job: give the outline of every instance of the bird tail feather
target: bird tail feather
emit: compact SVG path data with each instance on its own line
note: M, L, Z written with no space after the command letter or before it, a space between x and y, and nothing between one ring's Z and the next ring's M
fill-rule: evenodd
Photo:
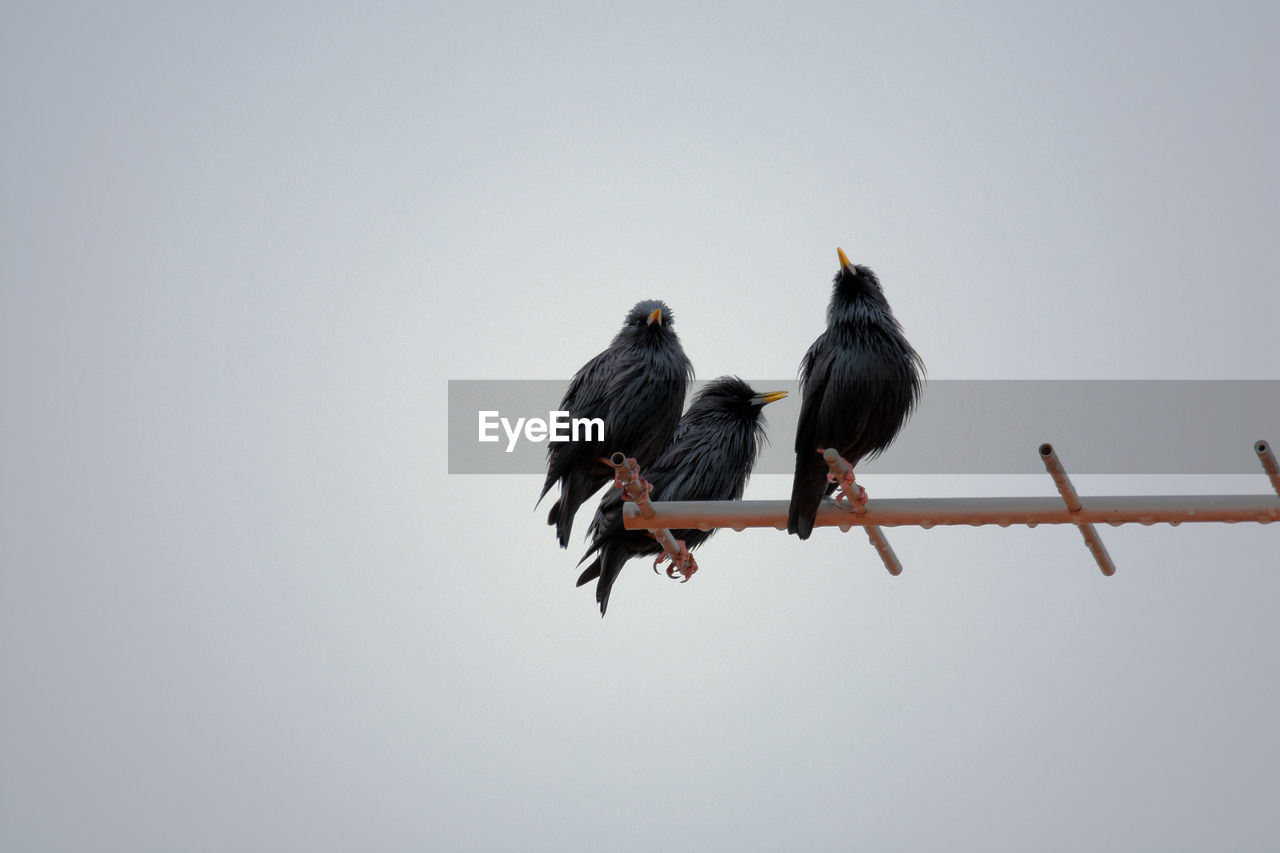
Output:
M601 572L601 560L598 556L581 574L576 582L576 586L580 587L599 577Z
M596 591L596 598L600 606L602 619L606 612L612 587L619 576L620 571L628 556L625 552L619 553L617 548L606 546L601 552L600 556L594 565L598 564L598 579Z
M557 537L561 548L567 548L569 543L570 535L577 508L581 502L571 500L571 491L562 495L553 508L554 518L549 517L548 524L554 524L557 530Z
M788 532L796 535L802 540L809 538L813 528L816 515L824 492L825 480L819 471L816 479L813 473L801 467L795 474L788 515Z

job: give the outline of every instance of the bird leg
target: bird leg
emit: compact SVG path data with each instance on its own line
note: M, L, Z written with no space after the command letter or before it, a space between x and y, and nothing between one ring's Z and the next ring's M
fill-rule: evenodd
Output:
M681 576L681 583L686 582L698 569L696 561L683 540L675 540L679 550L674 556L666 550L655 559L654 566L655 573L659 572L659 565L670 557L672 564L665 569L668 578L675 578L677 574Z
M832 473L827 474L827 481L837 483L841 490L834 500L836 506L849 511L864 512L869 501L868 492L857 483L851 467L839 476Z

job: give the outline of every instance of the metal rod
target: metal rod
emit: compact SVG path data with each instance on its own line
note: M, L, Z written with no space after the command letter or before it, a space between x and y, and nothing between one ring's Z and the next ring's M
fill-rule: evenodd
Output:
M1039 453L1048 472L1052 478L1069 510L1076 512L1081 509L1081 503L1079 497L1067 475L1051 444L1045 443L1039 446Z
M891 574L898 575L902 568L879 528L898 526L954 526L1076 524L1104 574L1111 575L1116 570L1093 525L1211 523L1280 522L1280 464L1266 441L1257 441L1253 447L1277 495L1090 496L1081 500L1051 445L1042 444L1038 452L1060 493L1060 499L1036 497L881 499L855 513L826 502L820 505L813 526L834 526L846 531L852 526L863 526ZM669 529L760 528L786 529L789 504L788 500L651 502L620 453L610 460L634 501L623 506L624 528L666 534L670 543L662 542L673 562L678 549ZM837 477L843 471L824 454Z
M1103 575L1109 577L1115 574L1115 566L1104 544L1100 538L1093 524L1083 524L1078 526L1087 547L1094 557Z
M1262 465L1270 480L1272 487L1280 497L1280 464L1268 443L1264 440L1259 440L1254 444L1254 449Z
M876 499L863 514L850 513L824 501L818 511L814 526L850 527L855 526L997 526L1053 524L1139 524L1213 522L1252 522L1267 523L1280 521L1280 498L1270 495L1086 496L1081 509L1072 513L1058 497L930 498ZM624 506L623 521L626 529L647 529L657 523L672 529L753 528L786 529L788 500L747 500L743 501L652 502L653 518L643 519L634 503Z
M822 454L832 476L838 484L848 503L848 507L853 513L866 514L867 508L866 491L854 480L852 465L834 448L826 448ZM896 576L902 573L902 565L881 529L874 525L867 525L866 530L869 539L890 574Z
M655 516L655 508L648 495L648 489L644 486L635 462L619 452L615 452L609 459L609 463L614 469L617 480L631 499L631 504L624 504L624 519L627 511L636 510L642 519L650 522ZM691 553L683 549L680 542L671 534L668 527L655 527L642 525L640 529L647 529L662 547L673 568L681 573L685 578L697 571L697 565Z
M902 574L902 565L879 526L868 525L865 530L871 543L876 550L889 573L894 576Z
M1051 444L1045 443L1039 446L1039 453L1048 472L1052 478L1068 510L1078 514L1082 509L1081 500ZM1092 523L1081 523L1079 528L1085 542L1104 576L1114 576L1115 566L1101 539Z
M615 476L618 482L622 484L624 491L631 499L639 509L641 516L645 518L651 518L654 513L647 489L642 485L638 470L638 466L633 469L625 455L619 452L615 452L608 461L615 471Z

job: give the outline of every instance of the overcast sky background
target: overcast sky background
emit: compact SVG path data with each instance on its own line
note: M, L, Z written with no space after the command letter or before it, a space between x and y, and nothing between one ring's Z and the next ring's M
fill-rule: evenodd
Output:
M772 531L724 532L698 553L702 571L683 587L630 563L601 621L590 589L573 589L579 546L562 553L533 505L540 479L447 475L447 379L565 379L608 342L638 298L666 299L699 376L791 377L821 327L838 245L874 269L933 379L1276 379L1279 17L1275 3L693 4L20 4L7 6L0 32L0 313L3 381L0 535L0 848L7 850L282 850L1269 849L1280 831L1280 701L1275 660L1280 528L1259 525L1104 528L1119 573L1103 579L1074 529L890 530L906 572L889 578L862 534L820 530L805 544ZM873 497L1053 492L1049 478L895 477L868 480ZM1267 491L1258 477L1076 479L1081 491ZM761 476L747 497L785 497L787 477ZM769 419L794 419L798 400L769 407Z

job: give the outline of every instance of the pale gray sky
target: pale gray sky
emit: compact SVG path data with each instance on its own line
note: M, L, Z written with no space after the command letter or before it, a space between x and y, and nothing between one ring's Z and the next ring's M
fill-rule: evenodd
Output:
M837 245L873 267L933 378L1276 379L1279 15L1270 3L698 4L88 4L11 4L0 26L3 454L0 458L0 847L6 850L1135 850L1269 849L1280 832L1274 608L1280 529L1254 525L1103 529L1119 574L1104 580L1073 529L891 531L907 572L890 579L861 534L820 530L806 543L772 532L724 533L701 550L699 575L682 587L631 563L603 620L533 505L539 479L447 475L446 380L566 377L607 342L638 298L665 298L699 376L789 377L822 325ZM1047 478L897 477L867 480L874 496L1053 492ZM1262 477L1077 481L1082 491L1266 491ZM786 477L755 478L747 497L784 497Z

